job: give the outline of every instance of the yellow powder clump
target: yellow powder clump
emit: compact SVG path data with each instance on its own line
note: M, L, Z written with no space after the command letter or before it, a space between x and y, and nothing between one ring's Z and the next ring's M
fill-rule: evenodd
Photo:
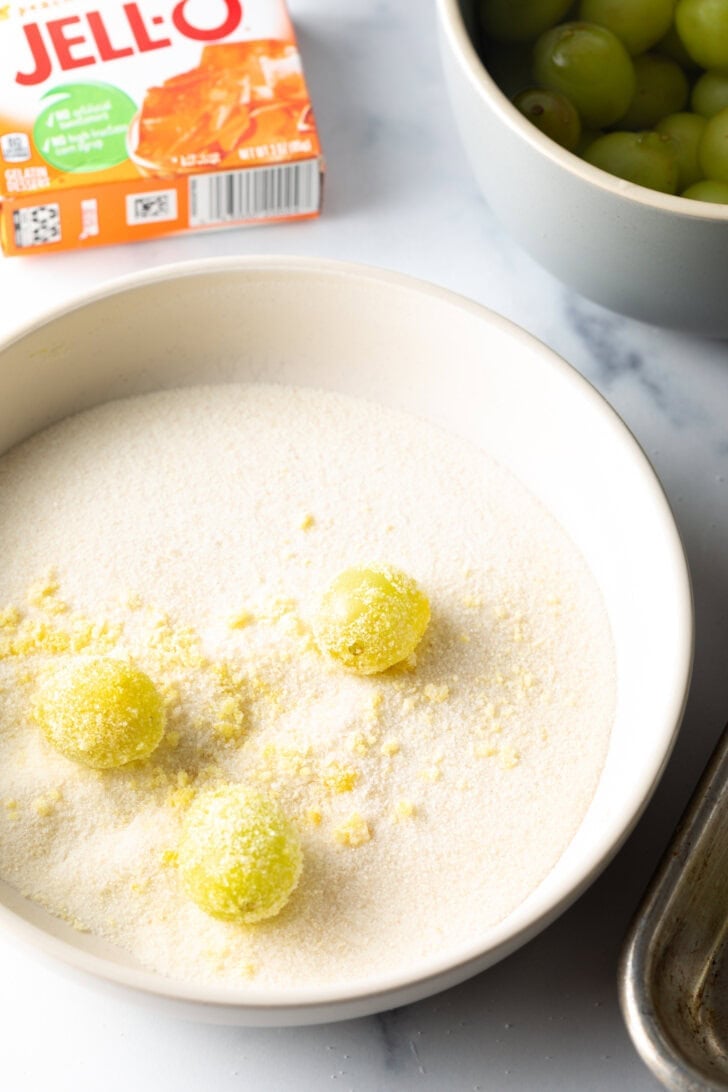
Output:
M242 735L245 725L245 719L240 698L229 696L223 698L216 708L216 717L213 727L214 731L224 739L229 741Z
M172 626L166 614L160 614L154 622L147 639L148 647L164 658L166 665L181 668L204 668L208 666L208 661L202 653L199 637L191 627Z
M384 700L384 695L381 689L377 688L371 695L369 705L369 715L373 718L378 720Z
M34 607L42 609L50 609L53 613L56 609L48 604L57 597L60 585L55 570L52 569L47 572L45 576L32 584L28 590L27 596L29 604ZM61 610L67 609L64 603Z
M346 793L352 791L359 779L359 775L357 771L349 767L342 767L337 763L334 762L329 765L324 772L322 779L324 786L328 791L339 794Z
M299 524L299 528L304 531L312 529L315 524L315 519L313 515L309 513L303 515Z
M297 610L298 605L295 599L283 597L276 597L269 602L263 615L263 619L270 623L274 623L282 621L288 616L295 615Z
M4 642L0 648L0 658L31 656L38 653L57 654L68 652L71 648L71 637L68 631L51 626L48 622L42 619L26 619L21 622L12 638Z
M347 745L349 750L354 754L361 756L367 755L376 742L376 736L372 733L354 733L348 738Z
M309 780L315 775L311 761L312 751L310 745L302 748L288 747L282 747L273 743L268 743L263 749L262 757L264 763L256 770L256 775L260 780L271 782L281 777L288 779L295 777L305 781Z
M221 692L212 712L213 730L223 739L229 741L239 738L244 732L246 727L245 702L245 680L242 674L234 669L227 661L214 665L212 670Z
M184 770L180 770L177 774L175 786L170 791L167 796L166 801L167 805L176 809L184 809L190 806L195 798L196 790L191 781L190 775Z
M53 624L45 618L16 618L12 625L0 627L0 659L32 657L40 654L53 655L90 650L99 653L110 651L118 641L121 634L121 626L112 626L107 622L93 623L80 614L73 614L67 621L66 625Z
M520 754L514 747L502 747L499 753L499 758L501 766L505 769L512 769L519 765L521 760Z
M480 609L483 605L483 601L481 597L477 596L464 596L462 602L465 609L474 610Z
M32 805L33 810L38 816L43 818L48 817L55 811L56 805L62 800L62 795L59 789L53 789L33 800Z
M358 812L353 812L350 817L337 827L334 833L335 841L340 844L351 847L358 847L370 841L372 837L372 833L368 823Z
M15 606L11 605L4 608L0 608L0 631L5 630L16 630L21 621L22 617L21 611Z
M415 817L416 813L416 806L410 801L406 799L402 799L397 802L394 810L395 818L398 820L410 819Z
M441 685L429 684L424 687L423 693L426 699L431 702L440 703L446 701L450 694L450 689L448 685L444 684Z
M233 630L239 630L247 627L255 622L255 616L249 611L243 609L231 617L228 622L228 627Z

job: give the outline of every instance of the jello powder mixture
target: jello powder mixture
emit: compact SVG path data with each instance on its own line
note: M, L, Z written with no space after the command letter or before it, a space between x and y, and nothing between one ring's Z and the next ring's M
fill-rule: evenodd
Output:
M283 0L138 0L133 4L110 0L55 0L51 3L0 4L0 234L4 253L17 254L134 241L174 232L315 216L320 209L322 157L313 113L290 18Z
M370 983L487 945L489 933L523 902L558 862L588 810L609 744L616 694L614 652L602 595L575 547L535 498L481 451L421 420L334 393L280 386L227 386L162 392L108 404L57 424L0 458L0 878L68 923L129 953L128 958L178 979L273 990ZM300 881L279 915L250 925L215 919L188 897L180 869L180 838L194 802L229 785L274 799L297 830L304 854ZM147 760L116 769L89 769L51 746L31 711L47 676L92 656L129 660L152 679L166 707L165 737ZM319 652L313 630L322 592L343 569L386 564L408 572L428 597L432 615L413 662L361 676Z

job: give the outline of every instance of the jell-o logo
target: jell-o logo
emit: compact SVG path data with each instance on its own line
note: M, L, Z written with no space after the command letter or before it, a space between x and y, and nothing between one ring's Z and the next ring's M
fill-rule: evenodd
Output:
M144 17L137 3L125 3L122 8L129 31L113 40L101 11L93 10L82 15L48 20L45 24L33 22L22 27L30 50L33 67L23 68L16 73L15 79L18 84L29 86L45 82L51 75L55 66L66 71L168 47L174 44L162 29L167 21L163 15ZM224 16L216 26L203 28L195 25L186 16L187 0L182 0L171 10L170 25L185 38L202 42L213 42L226 37L237 29L242 22L243 10L241 0L224 0Z

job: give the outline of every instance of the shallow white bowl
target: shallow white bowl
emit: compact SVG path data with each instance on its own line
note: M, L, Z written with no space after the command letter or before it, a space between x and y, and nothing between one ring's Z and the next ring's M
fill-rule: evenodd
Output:
M651 322L723 338L728 335L728 207L661 194L622 180L588 164L550 140L520 114L486 71L475 49L474 0L437 0L438 22L446 80L458 129L481 189L490 206L516 240L553 274L586 296L614 310Z
M196 1018L252 1025L279 1025L341 1019L407 1003L463 980L510 953L554 919L604 867L633 826L654 789L672 747L686 696L692 656L692 610L689 580L681 544L663 492L640 448L607 404L575 371L520 329L480 307L437 288L402 277L339 263L281 258L252 258L198 263L156 271L122 281L52 315L0 347L0 452L57 419L108 399L173 386L240 380L284 382L337 390L417 414L488 450L543 501L582 550L604 594L616 644L619 702L611 745L596 796L576 837L550 875L515 912L464 947L443 947L407 978L398 972L395 952L390 974L339 988L268 992L247 985L237 990L174 982L140 967L122 951L67 926L0 884L0 926L70 967Z

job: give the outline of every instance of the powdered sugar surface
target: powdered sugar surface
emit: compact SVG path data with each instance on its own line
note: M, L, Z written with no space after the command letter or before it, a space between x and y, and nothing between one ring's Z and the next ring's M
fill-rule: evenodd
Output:
M571 840L593 796L608 744L615 702L614 652L600 593L575 548L538 502L485 454L417 419L343 396L295 388L243 385L167 392L111 403L62 422L0 459L0 815L0 875L53 912L125 947L142 963L177 978L279 987L332 984L415 967L419 960L472 941L518 906L551 869ZM285 910L274 920L246 928L210 919L183 895L173 860L186 807L198 786L241 780L274 794L299 826L305 853L303 878ZM82 769L51 750L28 714L37 680L75 641L80 650L131 656L162 687L169 713L169 738L147 764L104 774ZM414 667L365 678L349 675L317 653L309 632L319 595L334 575L350 565L393 564L411 574L430 597L433 617Z

